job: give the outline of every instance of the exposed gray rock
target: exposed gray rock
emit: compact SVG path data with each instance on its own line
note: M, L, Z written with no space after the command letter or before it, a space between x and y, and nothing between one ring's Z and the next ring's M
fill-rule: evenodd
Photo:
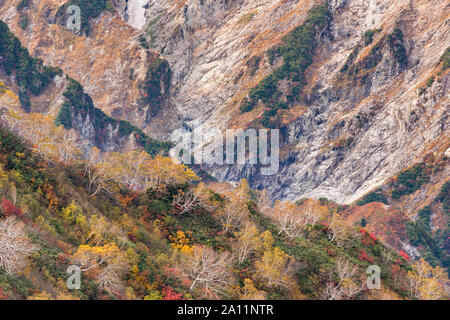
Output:
M208 167L219 180L235 181L246 177L254 188L266 188L274 199L295 200L304 197L324 197L345 203L351 203L409 165L421 159L426 152L441 150L449 138L449 114L448 74L419 97L418 90L428 79L450 41L450 7L443 1L377 0L331 0L328 5L333 18L329 33L323 37L315 57L316 65L310 76L316 89L312 94L305 113L282 130L284 154L278 175L268 177L261 176L259 168L250 166ZM255 0L217 1L185 1L183 6L168 0L150 0L146 7L146 25L143 29L153 41L154 48L160 51L169 62L174 73L172 99L190 130L211 128L208 143L214 140L214 129L226 130L237 109L236 97L243 96L262 77L272 71L264 54L267 49L278 41L282 35L301 23L306 17L305 13L313 4L308 1ZM403 32L408 62L399 63L387 43L380 49L381 59L374 68L368 71L364 81L348 81L342 84L339 71L356 45L362 42L362 34L369 29L383 29L373 37L375 43L392 32L397 25ZM260 69L253 78L246 74L246 60L254 54L262 58ZM370 53L370 47L360 50L356 63ZM346 147L334 147L340 139L346 141Z

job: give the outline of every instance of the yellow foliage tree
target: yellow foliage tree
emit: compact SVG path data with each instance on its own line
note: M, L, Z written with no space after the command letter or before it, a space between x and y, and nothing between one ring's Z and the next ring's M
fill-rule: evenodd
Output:
M190 169L182 164L178 164L174 163L172 159L167 157L163 157L158 155L154 159L147 163L146 167L145 186L150 187L156 190L165 190L166 187L170 185L181 185L190 182L199 180L198 176Z
M442 268L438 266L433 267L426 261L422 258L414 264L414 271L408 271L408 278L410 286L410 297L425 300L437 300L443 298L445 295L445 291L444 287L448 282L448 277Z
M261 237L260 233L257 228L253 225L248 225L239 232L235 233L236 241L235 250L237 261L240 264L244 262L251 254L257 251L261 250L262 246L263 246Z
M257 289L251 279L244 279L244 287L242 288L241 299L242 300L265 300L266 298L266 292Z
M293 274L297 268L294 260L281 249L278 247L273 248L273 249L265 251L261 259L255 262L256 272L257 278L263 282L266 287L273 288L289 288L294 283Z
M176 234L176 236L171 235L169 238L172 243L172 247L175 249L179 250L182 254L191 254L193 250L193 248L191 244L192 241L187 237L183 231L179 230L178 230Z

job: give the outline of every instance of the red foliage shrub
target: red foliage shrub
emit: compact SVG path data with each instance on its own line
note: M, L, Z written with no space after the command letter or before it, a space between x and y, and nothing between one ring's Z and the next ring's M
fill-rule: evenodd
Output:
M378 239L377 238L372 232L368 232L368 231L362 228L360 228L359 232L363 235L362 243L366 246L374 245Z
M369 257L364 249L360 249L360 254L358 255L358 259L361 261L369 261L367 262L372 263L374 262L374 258L373 257Z
M56 261L57 265L60 267L62 267L68 265L69 261L69 257L65 254L63 253L61 253L57 256Z
M1 199L0 202L0 216L4 215L5 216L15 216L19 217L23 215L23 213L21 209L16 207L11 201L5 199Z
M393 264L391 267L391 271L393 275L398 275L400 273L401 269L400 265L398 264Z
M407 261L411 260L410 259L409 255L402 250L401 250L397 253Z
M336 252L331 248L327 248L326 250L329 256L334 257L336 254Z
M162 291L164 296L163 300L184 300L183 297L183 295L178 293L175 291L169 286L164 286L163 290Z

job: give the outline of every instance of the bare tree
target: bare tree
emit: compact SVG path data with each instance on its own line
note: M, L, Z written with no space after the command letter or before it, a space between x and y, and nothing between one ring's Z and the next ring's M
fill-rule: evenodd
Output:
M194 189L189 189L189 190L185 192L181 190L179 190L178 194L174 197L173 202L173 207L177 209L178 210L177 214L182 215L195 209L198 208L202 207L202 205L199 198L197 194Z
M0 220L0 267L4 268L7 274L13 275L25 266L26 262L26 258L34 252L38 250L38 247L32 244L26 235L25 230L25 225L13 217L9 217L3 220Z
M325 292L325 296L327 300L349 299L355 296L365 288L365 282L361 285L357 285L355 282L355 273L357 272L357 268L351 265L349 261L343 258L339 258L337 262L337 266L336 271L330 274L330 279L326 287Z
M121 250L122 249L113 244L108 244L100 247L96 246L81 245L72 258L73 263L79 266L81 272L87 272L93 269L98 272L97 279L99 286L109 291L109 292L118 291L123 288L123 275L128 270L129 266L126 256Z
M341 219L339 215L335 214L334 214L332 218L331 222L329 226L328 238L330 242L334 242L339 246L343 246L344 242L348 237L350 232L351 232L351 228L348 225L345 220Z
M233 283L232 274L230 270L230 264L232 260L229 253L217 253L211 248L196 246L192 253L184 254L181 262L184 273L192 282L190 289L191 291L199 287L200 287L203 292L204 297L217 298L221 295L227 296L227 291L229 287Z
M265 212L271 208L270 198L266 189L263 190L257 193L257 205L261 212Z
M88 188L89 191L92 192L91 196L95 195L102 190L109 192L111 188L110 184L119 176L121 170L115 170L112 165L111 161L110 161L102 154L100 150L94 147L90 151L88 155L87 159L84 164L84 174L87 179L89 183Z
M245 205L237 201L231 200L224 209L220 211L219 216L219 220L222 222L224 235L236 229L237 229L248 215L248 209Z
M136 189L145 189L145 182L146 166L151 159L150 155L144 151L138 151L134 150L122 154L118 153L114 153L112 158L116 163L114 167L121 168L120 173L117 178L119 182L127 186L127 188L131 190Z
M266 210L266 213L273 219L277 226L279 231L278 234L285 234L290 239L303 235L305 229L307 225L314 225L321 219L321 213L313 207L313 203L308 203L307 205L300 207L296 204L289 202L285 202L277 201L274 207Z
M31 150L38 153L45 159L50 162L56 159L65 163L81 154L77 144L77 139L74 131L67 130L61 126L55 126L53 123L53 118L49 116L37 113L25 114L19 111L7 107L0 111L0 123L7 128L22 138L27 144Z
M386 247L381 250L382 258L383 258L383 262L384 264L388 264L391 260L392 258L393 250Z
M180 189L176 195L173 200L173 207L178 210L177 214L182 215L188 212L190 212L196 209L203 209L209 212L212 212L218 208L218 205L209 199L210 195L207 189L204 184L200 184L197 188L191 187L185 192Z
M124 286L123 275L128 270L129 266L128 262L124 260L116 260L118 261L110 262L105 268L101 269L98 275L98 283L100 287L105 289L110 292L117 292L123 290Z
M54 144L58 155L58 159L63 162L67 163L71 160L76 159L77 155L82 153L78 147L77 142L77 138L74 132L66 130L61 127L56 128L56 130L59 134L54 136L53 144Z

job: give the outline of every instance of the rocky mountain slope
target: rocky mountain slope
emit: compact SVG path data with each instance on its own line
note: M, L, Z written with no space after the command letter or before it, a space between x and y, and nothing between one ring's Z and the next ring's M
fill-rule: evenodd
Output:
M93 104L92 98L87 94L79 83L68 76L59 68L45 65L42 59L32 57L16 36L12 33L4 22L0 20L0 85L11 94L3 95L6 99L2 99L1 111L2 125L27 140L32 140L39 150L41 144L56 144L60 148L66 149L74 156L78 150L87 157L93 147L103 151L123 151L137 149L143 149L151 155L167 152L172 143L158 141L149 137L138 128L125 121L119 121L107 115ZM62 135L67 143L51 141L54 137L58 140L58 135L50 132L58 127L68 133ZM77 143L70 145L69 140ZM71 147L76 150L69 151Z
M305 84L299 100L277 113L277 127L282 128L283 138L282 166L278 174L269 178L257 176L259 171L250 166L214 167L208 169L220 180L236 181L246 177L254 188L267 188L273 198L295 200L304 197L325 197L344 203L351 203L406 167L420 161L426 153L444 154L448 149L448 73L443 71L426 91L428 80L439 71L439 62L449 43L449 3L445 1L367 1L350 0L326 2L330 18L327 27L316 40L317 46L313 53L313 63L307 70ZM31 1L35 14L29 14L31 21L25 31L18 26L20 15L14 7L15 1L6 1L0 11L0 17L8 23L32 52L49 64L60 66L69 75L82 83L98 107L110 115L131 121L153 137L167 139L174 128L187 127L192 131L200 126L206 133L210 127L221 129L258 125L267 107L263 102L251 111L242 114L239 109L247 93L274 70L267 53L295 28L304 22L311 8L326 4L322 1L223 1L219 2L127 1L112 1L125 20L140 28L144 17L146 22L142 29L152 50L161 54L169 63L172 75L170 88L160 85L161 101L143 107L139 106L139 85L144 81L149 51L140 46L137 33L114 14L105 9L99 17L91 20L92 32L87 38L69 33L63 26L48 23L64 1L41 1L38 5ZM154 115L149 109L160 102L162 111ZM398 29L402 38L389 41ZM372 32L370 44L365 38ZM343 72L343 67L350 68L352 72ZM402 50L400 58L395 45Z
M28 1L29 5L20 10L16 9L20 1L3 1L0 7L0 18L7 23L11 29L28 49L32 55L43 60L45 64L60 67L69 76L81 83L96 105L107 114L116 118L129 121L145 130L150 131L153 136L160 138L162 134L170 130L170 126L162 124L162 120L152 125L152 120L160 109L164 115L160 118L178 119L169 108L168 95L164 92L169 90L170 69L162 63L158 53L148 50L148 45L140 40L138 31L128 25L116 14L106 9L91 24L89 36L80 36L70 31L65 24L69 16L64 14L66 1L60 1ZM161 72L153 77L159 79L151 86L146 87L142 84L151 77L153 72L157 71L161 63ZM149 94L155 96L152 106L144 99ZM23 29L20 25L25 16L28 24Z
M77 298L200 298L204 294L219 297L228 296L190 283L178 258L207 252L220 260L228 252L239 261L222 269L231 282L225 293L237 298L253 297L284 298L357 298L406 297L412 270L422 267L409 259L424 257L433 266L449 267L450 136L449 132L450 2L425 0L316 0L223 0L219 1L115 0L3 0L0 4L0 196L0 224L11 215L22 221L41 250L31 257L31 267L17 284L0 269L0 300L4 292L16 298L69 295L59 282L66 266L80 255L112 249L125 262L119 291L107 287L92 273ZM193 172L155 154L166 153L171 144L157 140L168 140L177 128L186 133L204 131L207 145L217 138L216 132L231 128L281 129L281 168L274 176L261 176L258 165L202 166L217 179L209 178L207 187L197 184ZM353 295L333 283L346 258L361 272L372 262L383 266L383 292L366 292L361 277L354 277L348 290L362 289ZM270 259L281 259L293 285L270 286L264 271ZM81 30L68 30L68 5L81 6ZM236 249L238 239L256 243L250 260L241 260ZM297 217L291 226L283 226L281 215ZM148 250L155 242L161 249L162 259ZM45 258L48 254L58 257L58 265L49 265ZM106 226L100 238L90 236ZM74 193L76 205L69 202L69 194ZM439 275L439 289L447 281ZM95 158L97 148L104 154ZM411 298L424 298L418 293Z
M444 1L329 1L331 20L328 29L322 33L313 57L314 63L307 71L307 84L302 95L304 99L286 111L279 112L285 147L282 169L276 176L267 178L258 176L258 171L249 166L241 167L211 168L215 175L224 180L236 180L244 176L257 188L267 188L274 198L294 200L303 197L326 197L346 204L354 201L404 168L420 160L428 151L443 155L449 148L448 123L448 73L444 72L422 95L417 94L430 78L439 71L439 62L449 43L449 3ZM218 5L213 2L186 2L183 7L178 3L159 1L149 2L147 11L148 23L144 30L152 36L156 48L162 52L174 69L174 101L188 122L200 118L203 129L212 126L223 128L245 127L260 116L266 108L263 104L249 113L240 114L238 108L250 89L273 70L268 61L267 50L279 42L282 36L304 21L310 8L320 3L297 1L224 1ZM373 48L379 45L377 63L363 68L358 75L349 75L340 71L348 62L356 66L374 53ZM395 40L405 49L401 62L386 39L399 29L403 38ZM261 59L258 70L251 72L248 62L255 56ZM378 29L370 44L364 45L364 32ZM430 6L436 9L430 12ZM353 51L355 56L349 59Z

